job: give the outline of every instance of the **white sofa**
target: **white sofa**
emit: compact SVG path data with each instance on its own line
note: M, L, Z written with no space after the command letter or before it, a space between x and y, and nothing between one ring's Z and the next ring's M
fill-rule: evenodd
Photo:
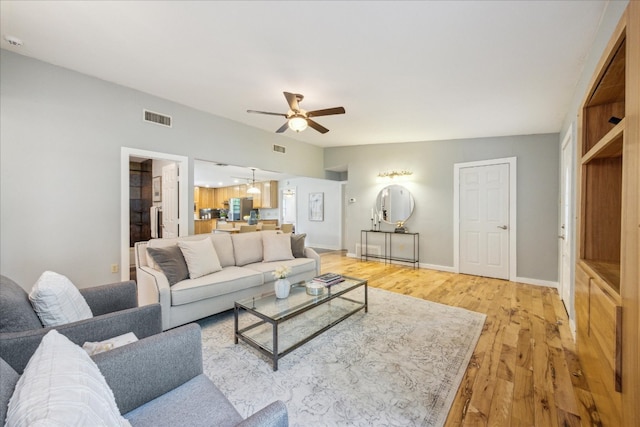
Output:
M293 251L294 255L303 256L291 259L274 259L272 246L263 246L274 240L266 235L278 233L274 231L261 231L257 232L235 234L219 233L189 236L169 239L153 239L147 242L139 242L135 244L135 256L138 290L138 299L140 306L160 302L162 315L162 329L166 330L233 308L235 301L255 295L274 291L275 278L272 273L277 267L284 265L291 268L291 273L288 278L292 284L315 277L320 274L320 257L313 249L305 247ZM192 241L211 239L222 270L193 279L187 278L170 286L169 280L161 268L148 253L147 248L167 248L178 245L180 241Z

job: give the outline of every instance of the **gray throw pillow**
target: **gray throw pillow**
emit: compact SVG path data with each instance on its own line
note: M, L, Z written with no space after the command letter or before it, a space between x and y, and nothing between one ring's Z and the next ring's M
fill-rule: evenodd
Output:
M306 234L304 233L302 234L291 234L291 245L292 253L295 258L305 258L305 240Z
M167 278L170 285L171 286L185 279L189 278L189 271L181 249L176 245L163 248L153 248L147 247L147 251L154 261L160 268Z

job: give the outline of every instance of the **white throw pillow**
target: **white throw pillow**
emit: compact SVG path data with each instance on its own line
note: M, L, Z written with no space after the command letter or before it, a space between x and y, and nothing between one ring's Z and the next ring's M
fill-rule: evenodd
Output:
M262 236L263 248L263 262L269 262L294 259L291 246L291 237L287 234L277 234L266 234Z
M45 271L36 282L28 296L34 309L45 327L56 326L91 318L93 317L92 311L79 291L68 278L60 274L50 271Z
M6 425L18 427L25 426L130 426L129 422L121 416L112 391L97 366L84 350L53 329L45 335L36 351L31 358L17 383L8 406Z
M263 232L257 232L253 233L246 233L232 234L231 236L233 244L234 257L237 266L242 266L253 263L261 262L263 259L263 255L262 238Z
M222 270L220 262L212 242L208 237L201 240L189 241L179 241L178 244L182 252L188 267L190 279L195 279L206 275L215 272Z

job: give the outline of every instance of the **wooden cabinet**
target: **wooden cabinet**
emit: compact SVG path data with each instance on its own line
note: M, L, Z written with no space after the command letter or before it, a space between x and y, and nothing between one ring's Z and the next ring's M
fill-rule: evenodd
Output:
M278 181L266 181L261 183L261 201L260 208L278 208Z
M255 186L260 190L260 194L247 194L247 185L244 184L226 187L222 187L208 190L212 190L211 206L198 205L198 208L203 207L229 208L223 204L231 198L244 197L251 197L253 200L253 208L278 208L278 181L266 181L264 182L256 182ZM196 200L195 192L194 194L194 200ZM201 199L200 204L205 200Z
M633 425L637 422L640 376L638 361L639 319L638 311L639 297L638 251L640 166L640 127L639 123L640 97L640 2L630 2L599 63L581 107L579 118L578 163L579 183L579 223L578 256L575 283L575 299L578 353L603 425Z
M208 220L196 220L194 223L194 234L204 234L211 233L213 229L215 229L217 225L217 219L210 219Z

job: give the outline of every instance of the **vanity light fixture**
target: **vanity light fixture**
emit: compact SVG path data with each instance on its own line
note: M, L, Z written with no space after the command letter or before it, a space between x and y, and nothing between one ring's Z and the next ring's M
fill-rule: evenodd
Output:
M248 194L259 194L261 193L259 189L255 186L255 168L251 168L252 172L252 183L249 187L246 192Z
M412 172L408 170L403 169L398 171L394 170L382 172L381 171L378 175L379 178L388 178L392 180L393 180L399 177L409 176L412 175Z

